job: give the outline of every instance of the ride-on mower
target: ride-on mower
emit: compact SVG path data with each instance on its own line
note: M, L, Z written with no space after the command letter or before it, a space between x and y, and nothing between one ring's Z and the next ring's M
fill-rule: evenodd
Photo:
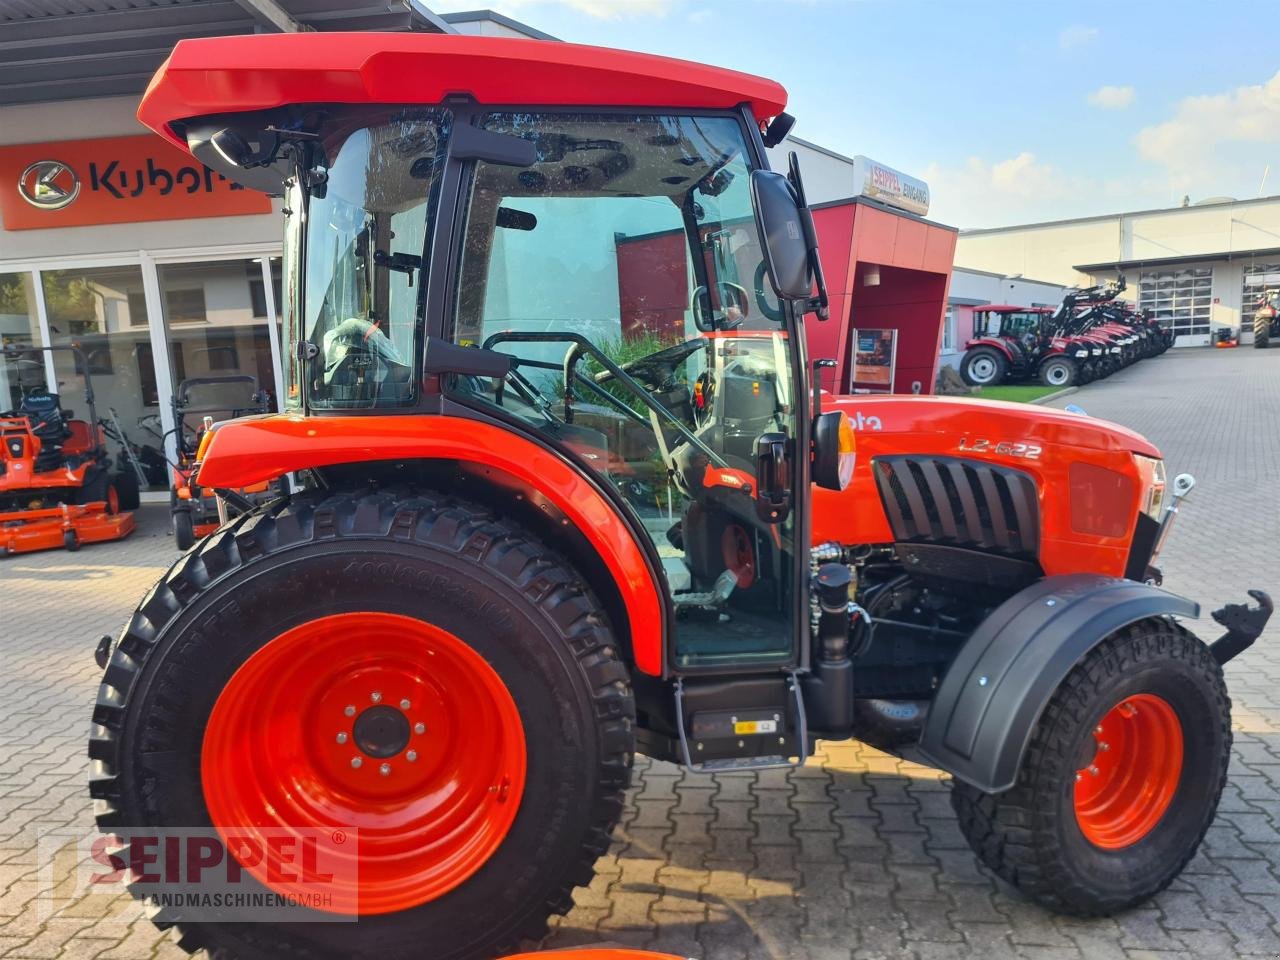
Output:
M1213 818L1226 775L1232 728L1221 666L1256 640L1272 608L1265 594L1215 613L1225 633L1207 645L1185 626L1198 604L1162 590L1155 561L1192 479L1167 484L1160 452L1135 432L1079 414L968 399L822 396L805 353L804 316L829 312L814 231L795 160L788 176L768 170L765 150L791 127L781 86L752 76L658 57L558 43L445 35L310 34L183 40L151 83L138 115L149 127L243 184L285 194L286 413L223 422L202 438L195 479L218 494L291 474L298 490L219 527L168 570L119 636L97 646L104 669L89 747L98 824L121 842L174 825L219 831L253 892L303 897L308 880L244 854L304 831L353 835L358 879L329 882L323 907L298 906L294 922L237 923L160 904L156 920L219 958L490 958L544 932L547 916L567 911L611 841L636 751L702 773L804 765L818 739L863 738L950 771L959 824L983 863L1046 907L1083 916L1123 910L1166 887L1193 855ZM610 473L620 461L659 478L653 501L623 498ZM643 329L671 344L618 364L603 347Z
M105 433L97 415L87 360L74 346L33 347L6 344L0 357L18 394L18 407L0 414L0 553L13 554L63 547L76 551L82 544L122 539L135 529L132 511L138 507L139 485L136 475L126 467L117 472L107 451ZM62 398L45 385L43 354L57 351L71 352L83 379L88 420L74 418L72 411L62 406Z
M170 501L172 526L176 545L181 550L189 549L198 538L213 532L235 508L223 503L221 517L216 496L210 491L203 490L192 478L196 454L204 434L212 424L214 415L223 415L232 418L270 411L270 396L259 387L256 377L248 375L187 378L180 383L173 397L173 414L175 426L177 461L172 467ZM209 388L220 391L244 389L245 395L215 404L216 397L201 405L194 405L193 392ZM254 489L238 491L236 502L252 504L267 490L269 484L256 484Z

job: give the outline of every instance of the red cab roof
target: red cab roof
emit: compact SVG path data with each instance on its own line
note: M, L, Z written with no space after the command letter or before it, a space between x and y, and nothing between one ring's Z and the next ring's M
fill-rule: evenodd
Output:
M299 33L188 39L179 42L153 78L139 106L138 117L147 126L185 148L187 143L170 128L172 122L199 116L267 109L294 103L438 103L451 94L467 94L486 104L725 109L747 102L758 121L773 117L786 106L786 92L778 83L744 73L658 56L550 41L407 33Z

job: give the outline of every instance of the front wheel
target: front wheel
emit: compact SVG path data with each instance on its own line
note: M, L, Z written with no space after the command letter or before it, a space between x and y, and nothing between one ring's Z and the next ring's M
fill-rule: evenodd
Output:
M245 861L241 893L308 901L308 892L328 897L322 910L347 920L336 924L301 904L286 922L236 922L221 914L158 914L156 922L180 926L183 946L227 960L297 957L350 960L430 955L434 960L486 959L545 933L547 916L570 909L574 887L588 883L620 816L634 748L634 704L627 674L605 611L564 558L519 527L470 502L440 496L384 493L281 500L234 519L180 559L144 601L112 653L98 696L90 745L99 827L124 838L180 827L217 831L236 860L241 848L263 850L283 836L304 847L308 836L356 837L358 872L330 876L328 886L307 887L298 875Z
M1005 379L1009 368L1009 360L1001 353L992 347L976 347L966 352L961 363L961 374L966 383L972 386L986 386L1000 383Z
M1077 367L1073 360L1064 356L1053 356L1046 359L1041 365L1038 372L1039 379L1043 385L1063 389L1074 384L1077 377Z
M1231 745L1230 707L1221 670L1204 644L1171 620L1157 619L1137 623L1105 639L1071 671L1051 699L1034 731L1013 789L993 795L957 781L951 796L963 833L977 855L994 872L1049 909L1079 916L1107 915L1136 905L1167 887L1194 855L1213 819L1225 780Z

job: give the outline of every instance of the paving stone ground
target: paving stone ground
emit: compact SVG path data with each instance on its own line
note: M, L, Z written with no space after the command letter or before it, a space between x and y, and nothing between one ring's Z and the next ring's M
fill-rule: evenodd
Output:
M1027 903L976 864L952 819L946 777L855 744L823 744L813 764L797 772L693 776L670 764L639 761L623 824L593 886L577 894L575 909L557 924L547 948L610 941L712 960L852 960L856 958L1105 958L1280 957L1280 623L1226 671L1234 700L1235 748L1220 811L1201 852L1174 886L1147 905L1116 918L1086 922L1057 918ZM37 903L36 846L47 830L90 828L85 734L98 676L91 654L97 636L118 631L134 604L175 557L164 508L148 507L133 538L121 544L0 559L0 649L5 691L0 700L0 956L36 960L177 958L185 956L168 934L158 933L123 900L51 917ZM1280 471L1280 351L1173 351L1061 400L1144 432L1164 450L1171 471L1190 470L1200 482L1162 561L1168 588L1199 599L1207 610L1241 598L1246 584L1280 591L1280 518L1275 487ZM1217 634L1211 622L1195 624L1206 638Z

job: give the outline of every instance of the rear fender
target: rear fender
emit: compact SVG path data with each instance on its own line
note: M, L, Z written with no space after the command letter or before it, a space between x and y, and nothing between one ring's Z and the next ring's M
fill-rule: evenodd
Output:
M944 678L931 705L919 746L927 761L989 794L1011 789L1037 721L1051 696L1073 667L1104 638L1125 626L1151 617L1169 615L1195 618L1200 613L1198 604L1147 584L1086 574L1047 577L1007 599L977 629L961 649Z
M985 337L968 341L965 346L966 351L973 348L985 346L999 350L1011 364L1015 361L1011 350L1005 342L997 338Z
M546 512L556 512L583 534L607 569L625 608L635 667L645 674L662 675L663 599L642 549L614 506L576 467L564 458L510 430L485 422L439 415L302 417L287 414L241 418L220 425L213 431L194 478L203 489L231 490L245 488L296 471L354 463L435 460L459 461L478 466L488 474L509 477L512 485L535 491Z

